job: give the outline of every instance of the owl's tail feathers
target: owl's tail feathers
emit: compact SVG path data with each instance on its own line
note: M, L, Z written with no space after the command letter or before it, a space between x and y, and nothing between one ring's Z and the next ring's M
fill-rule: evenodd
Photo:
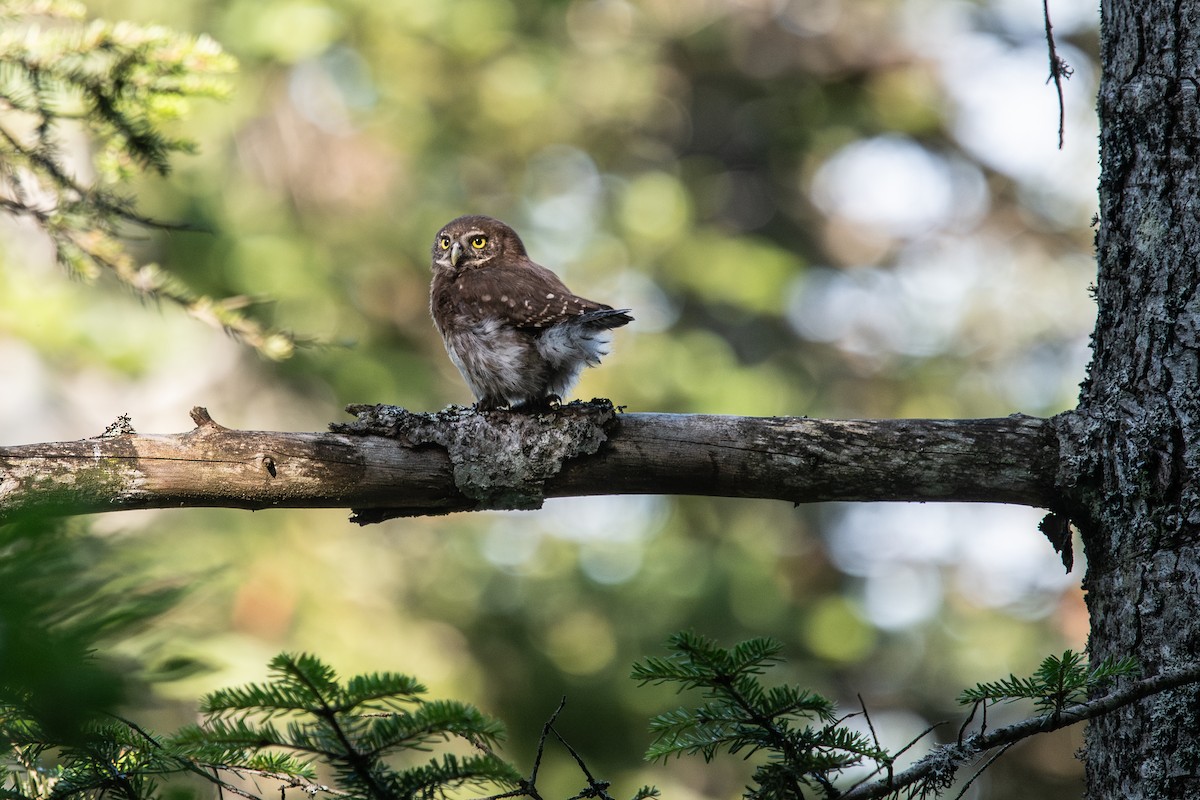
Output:
M610 329L620 327L634 321L633 317L629 315L630 309L618 309L604 308L582 313L577 319L580 325L602 329Z

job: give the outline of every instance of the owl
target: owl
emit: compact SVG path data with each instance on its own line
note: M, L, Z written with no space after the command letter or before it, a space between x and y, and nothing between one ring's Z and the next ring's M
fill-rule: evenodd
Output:
M475 397L477 409L543 410L565 397L585 366L596 366L609 351L612 330L633 321L628 309L618 309L574 295L553 272L531 260L519 235L504 222L485 216L462 216L446 224L435 237L432 248L431 314L449 355Z

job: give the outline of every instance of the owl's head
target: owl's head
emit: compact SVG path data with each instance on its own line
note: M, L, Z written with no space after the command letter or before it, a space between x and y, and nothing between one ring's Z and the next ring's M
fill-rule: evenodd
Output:
M496 219L481 215L469 215L460 217L446 224L435 237L432 249L432 266L448 269L468 269L481 267L503 255L526 257L525 248L519 236L510 226Z

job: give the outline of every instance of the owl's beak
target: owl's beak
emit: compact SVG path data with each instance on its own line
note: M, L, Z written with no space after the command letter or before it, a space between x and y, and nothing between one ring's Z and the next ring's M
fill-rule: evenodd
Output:
M457 242L454 242L451 248L450 255L450 262L452 267L456 267L463 253L463 248L461 244Z

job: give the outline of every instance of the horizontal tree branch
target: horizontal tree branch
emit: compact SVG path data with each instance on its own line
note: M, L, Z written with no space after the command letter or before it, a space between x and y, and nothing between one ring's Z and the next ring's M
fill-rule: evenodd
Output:
M1130 683L1101 697L1065 708L1060 712L1031 717L1013 724L969 736L959 742L941 745L907 769L887 779L859 786L837 796L841 800L869 800L891 796L929 780L936 779L939 786L949 786L957 769L993 749L1009 746L1036 734L1054 731L1110 712L1116 709L1159 693L1200 682L1200 664L1191 664Z
M203 408L193 409L194 430L172 435L139 434L123 419L99 437L75 441L0 447L0 521L26 511L71 514L147 508L198 506L258 509L277 507L343 507L356 509L358 521L491 508L537 508L546 497L611 494L677 494L776 499L799 503L826 501L979 501L1053 507L1059 448L1049 420L1023 416L967 420L830 420L618 412L606 401L570 404L549 414L483 413L456 407L434 414L415 414L392 406L350 406L358 421L333 425L331 433L293 433L232 430L215 423Z

